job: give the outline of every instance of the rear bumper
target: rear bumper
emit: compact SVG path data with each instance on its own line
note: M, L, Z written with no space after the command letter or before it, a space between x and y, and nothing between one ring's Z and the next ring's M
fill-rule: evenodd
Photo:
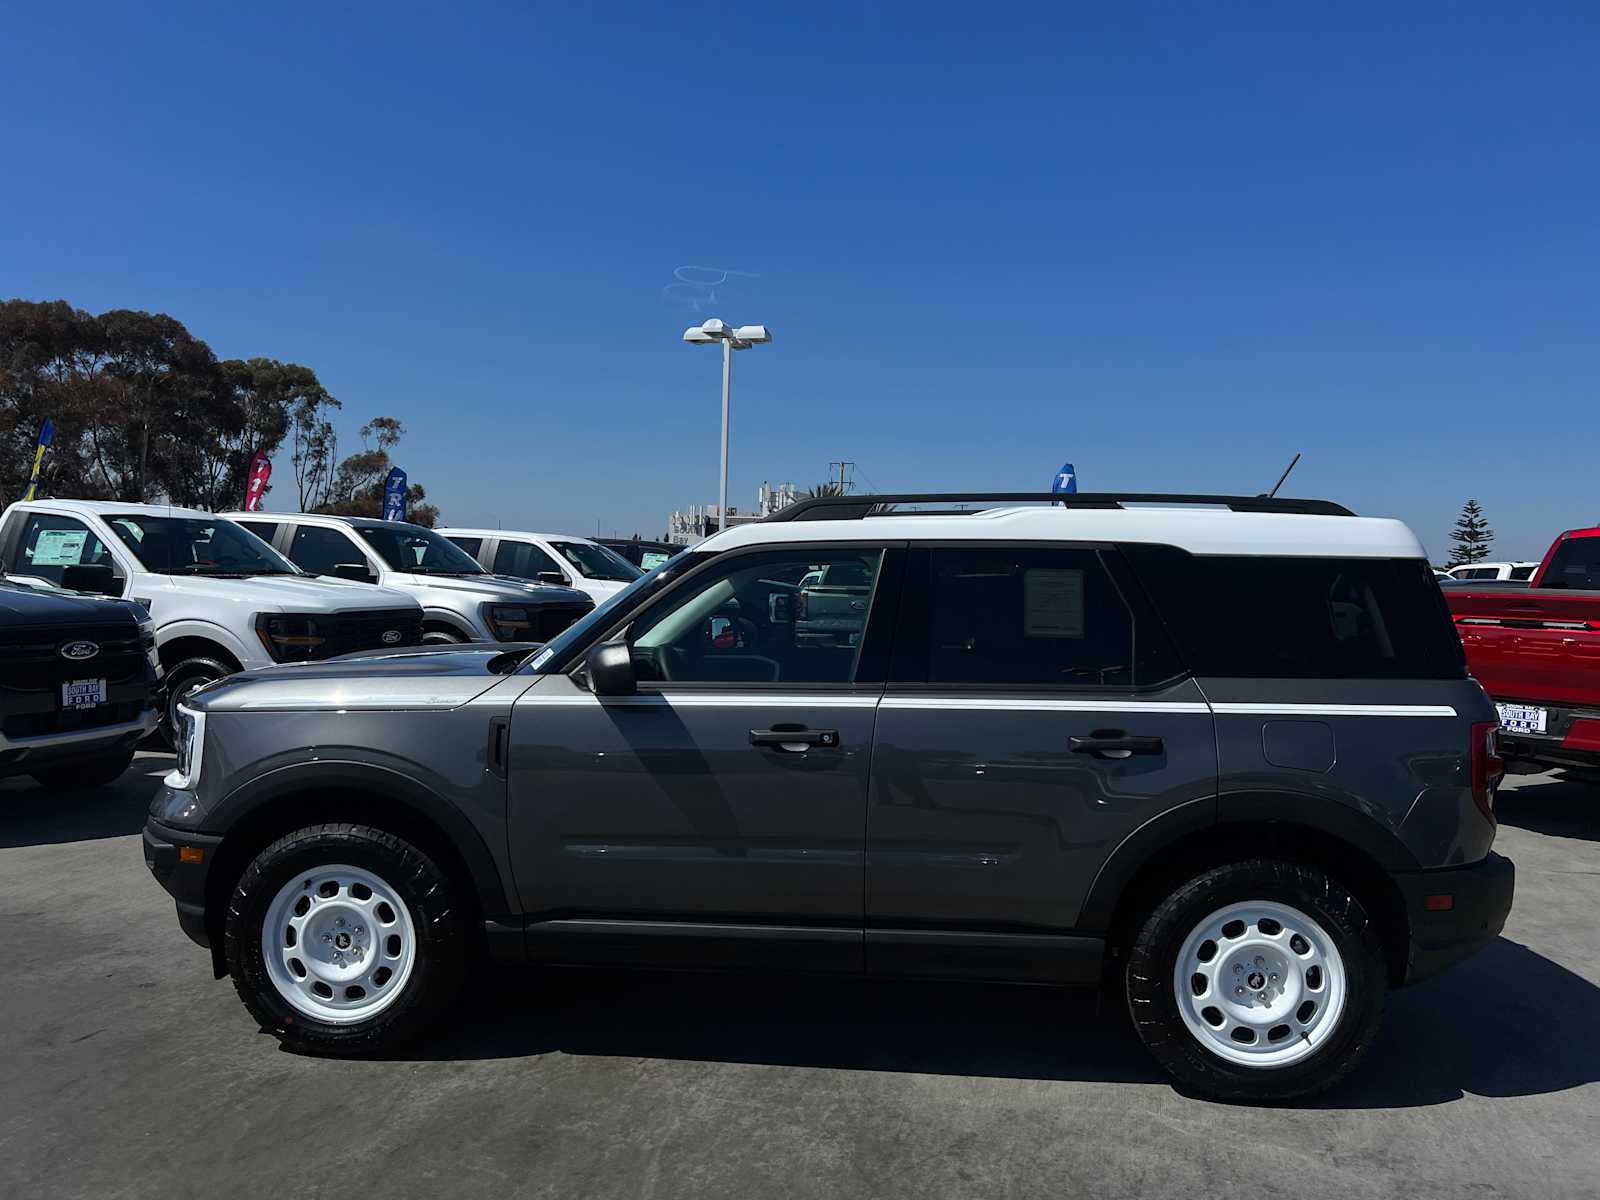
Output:
M1491 852L1482 862L1468 866L1411 873L1395 876L1405 899L1412 933L1406 985L1426 979L1483 948L1501 932L1512 905L1515 885L1515 868L1511 860ZM1446 912L1429 909L1427 897L1450 896L1451 906Z
M1544 767L1572 767L1593 769L1600 766L1600 712L1592 708L1569 707L1532 700L1512 700L1511 703L1522 703L1546 709L1548 732L1543 734L1500 732L1499 739L1503 754L1508 760L1533 764Z
M210 946L205 903L207 877L222 838L178 830L164 825L152 819L147 820L143 833L143 847L146 866L165 890L173 897L180 927L197 945ZM182 849L199 852L199 861L183 861Z

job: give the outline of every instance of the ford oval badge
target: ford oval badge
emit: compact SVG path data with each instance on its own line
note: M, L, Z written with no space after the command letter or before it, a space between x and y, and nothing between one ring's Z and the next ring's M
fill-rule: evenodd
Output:
M401 641L402 633L397 630L387 630L382 633L381 638L382 642L387 645L396 645Z
M64 658L74 661L85 661L98 655L100 649L97 643L85 640L64 643L59 649L59 654Z

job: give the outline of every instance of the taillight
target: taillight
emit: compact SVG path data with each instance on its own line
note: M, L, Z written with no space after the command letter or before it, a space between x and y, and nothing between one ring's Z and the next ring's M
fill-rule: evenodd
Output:
M1494 786L1505 773L1505 763L1498 751L1499 722L1479 722L1471 725L1471 787L1474 803L1492 824L1495 820L1493 809Z
M801 621L806 620L808 615L808 596L806 592L802 590L796 594L795 601L795 621Z

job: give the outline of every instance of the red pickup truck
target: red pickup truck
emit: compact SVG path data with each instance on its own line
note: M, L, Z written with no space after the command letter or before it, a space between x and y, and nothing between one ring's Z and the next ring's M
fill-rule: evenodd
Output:
M1526 590L1469 586L1446 588L1445 596L1460 635L1471 671L1497 704L1502 720L1501 742L1506 760L1545 766L1600 768L1600 530L1600 526L1562 532L1548 551Z

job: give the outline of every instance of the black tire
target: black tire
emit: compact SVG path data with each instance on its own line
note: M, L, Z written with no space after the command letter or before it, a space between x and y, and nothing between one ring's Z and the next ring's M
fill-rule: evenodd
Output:
M76 765L43 768L30 772L31 776L40 786L51 790L68 791L87 790L109 785L121 777L133 762L134 751L132 749L88 759Z
M435 628L423 631L422 644L429 645L457 645L466 644L469 639L453 631Z
M1125 975L1127 1005L1137 1033L1155 1058L1186 1088L1198 1094L1227 1101L1277 1102L1311 1094L1332 1087L1353 1069L1375 1036L1386 1004L1388 989L1386 962L1378 932L1360 903L1346 888L1320 870L1294 863L1257 859L1220 866L1182 884L1152 911L1139 929L1130 948ZM1321 925L1344 962L1346 994L1344 1008L1333 1030L1311 1055L1277 1069L1236 1065L1207 1047L1183 1021L1174 990L1176 967L1186 939L1203 920L1229 904L1270 900L1300 910Z
M161 743L169 750L175 748L174 728L177 706L189 692L204 684L234 673L238 669L214 658L198 656L183 660L172 666L165 674L163 682L165 697L163 712L157 735Z
M224 953L238 995L258 1024L292 1051L346 1057L382 1053L417 1038L447 1010L457 991L466 954L467 930L463 914L454 906L452 881L426 853L397 836L366 825L341 822L304 827L279 839L262 851L245 871L232 893L225 921ZM262 954L262 927L274 896L298 874L336 863L367 869L390 885L409 912L416 939L416 957L397 997L373 1017L351 1024L324 1022L297 1009L285 999L267 973Z

